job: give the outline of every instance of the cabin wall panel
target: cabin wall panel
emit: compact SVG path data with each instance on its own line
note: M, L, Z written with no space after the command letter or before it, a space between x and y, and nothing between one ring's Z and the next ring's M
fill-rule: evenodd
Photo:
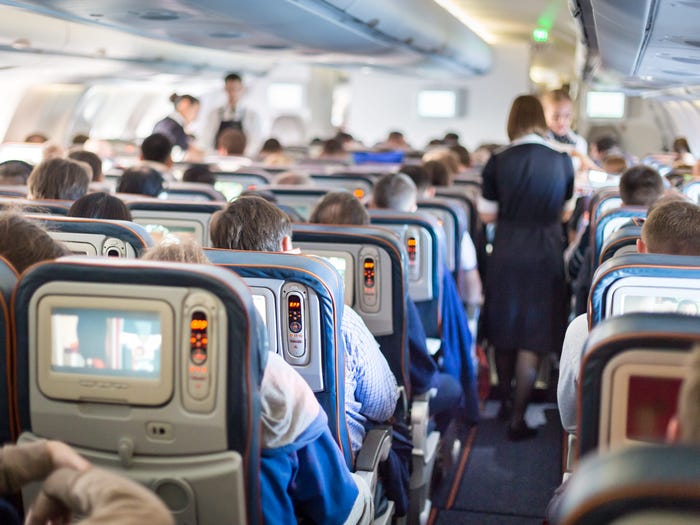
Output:
M446 131L457 131L466 147L473 148L483 142L507 143L506 123L510 105L515 97L530 90L529 72L530 56L529 45L508 45L494 46L494 60L492 69L489 74L460 81L430 79L418 75L411 77L365 69L352 72L350 76L352 99L346 129L368 146L382 141L391 129L403 131L409 143L418 148L424 147L430 139L443 136ZM420 90L436 88L462 89L466 91L466 110L463 116L458 118L422 118L417 115L417 97Z

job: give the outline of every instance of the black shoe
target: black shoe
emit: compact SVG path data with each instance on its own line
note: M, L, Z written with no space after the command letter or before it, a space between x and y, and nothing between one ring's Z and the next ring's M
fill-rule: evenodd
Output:
M514 425L516 426L510 425L508 428L508 434L507 436L509 441L520 441L529 439L534 438L537 434L537 429L529 427L524 421Z
M510 419L512 412L512 401L502 401L499 410L497 417L502 421L506 421Z

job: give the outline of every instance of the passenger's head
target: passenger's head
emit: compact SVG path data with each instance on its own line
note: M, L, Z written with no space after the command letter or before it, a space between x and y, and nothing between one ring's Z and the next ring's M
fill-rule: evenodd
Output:
M224 88L227 95L228 103L231 107L235 107L242 97L244 90L241 76L237 73L228 73L225 78Z
M210 223L210 234L212 245L216 248L253 251L268 251L273 252L286 251L291 248L291 223L287 215L273 204L258 196L242 196L227 205L225 209L214 213Z
M553 133L560 136L565 135L571 130L571 126L573 119L573 102L568 92L562 89L556 89L545 93L542 97L542 106L543 106L546 125Z
M81 149L79 150L72 151L68 154L68 158L83 162L89 165L92 171L92 182L98 182L103 180L102 161L95 153Z
M457 153L446 147L439 147L428 150L422 157L422 162L425 163L432 161L437 161L442 163L446 168L451 179L455 177L460 171L460 158Z
M20 273L30 266L41 261L54 259L61 256L70 254L69 250L63 245L53 240L41 226L18 214L6 211L0 213L0 255L6 258L15 269Z
M444 187L452 185L452 178L445 164L436 160L432 160L421 164L430 177L431 182L434 187Z
M159 133L154 133L144 139L141 145L141 159L143 160L162 163L167 165L172 164L171 153L173 146L169 139L166 135Z
M292 171L288 171L280 174L275 177L273 181L273 185L278 186L284 185L307 186L313 186L315 183L311 176L307 174Z
M177 93L173 93L169 99L172 102L175 109L183 118L186 123L190 123L197 117L200 107L200 103L198 99L190 95L178 95Z
M406 164L401 166L399 171L409 176L416 186L418 198L428 198L434 196L435 192L435 188L433 184L431 175L425 167L421 165L412 165Z
M24 142L29 143L44 143L48 141L48 137L43 134L39 133L31 133L25 137Z
M472 166L477 167L482 167L486 165L491 156L500 146L497 144L488 143L490 144L481 144L475 149L471 155Z
M690 153L690 147L688 142L685 137L677 137L673 143L672 148L675 153L681 154L686 153Z
M33 168L32 164L19 160L10 160L0 163L0 185L23 185L27 183L27 180Z
M687 201L671 201L655 207L648 215L642 227L641 234L641 239L638 240L637 246L639 253L656 253L678 255L700 256L700 206Z
M67 216L74 217L93 218L98 219L131 221L132 217L130 212L126 205L118 198L105 192L97 192L85 195L74 202L68 212Z
M459 140L460 138L458 134L454 132L449 132L447 133L446 133L443 139L444 143L450 146L455 146L459 144Z
M663 180L657 171L649 166L641 165L636 165L626 170L621 177L619 185L620 196L624 204L630 206L641 206L648 207L660 197L664 191Z
M510 141L531 133L543 134L546 130L547 125L545 119L542 105L537 97L530 95L521 95L516 98L512 104L508 120L507 131Z
M615 154L611 154L604 158L602 166L604 171L609 174L618 175L624 172L627 168L627 161L624 156Z
M259 154L263 154L279 153L284 152L281 143L275 138L269 138L264 142Z
M139 194L149 196L156 197L163 191L163 176L156 170L146 166L136 166L127 169L123 172L117 185L117 192L122 193Z
M467 148L459 144L455 144L449 148L452 152L456 154L459 160L460 167L460 171L471 166L471 161L470 154Z
M220 133L217 140L217 149L220 155L239 156L244 154L247 143L246 135L240 130L232 128L227 128Z
M77 133L79 134L74 135L72 139L71 140L71 144L75 145L79 145L81 146L85 144L91 138L87 135L82 133Z
M336 139L329 139L323 143L323 148L320 156L326 157L343 155L345 152L343 148L342 143Z
M140 258L144 260L174 262L202 264L209 264L209 261L200 246L194 241L189 239L178 242L163 242L156 246L149 248Z
M592 142L590 146L590 155L593 160L601 161L609 154L619 152L619 147L617 141L613 136L605 135Z
M47 199L74 200L86 194L90 180L89 169L84 163L70 159L54 158L42 162L33 169L28 179L28 197L32 199Z
M345 191L334 191L326 194L317 204L310 216L309 222L317 224L336 224L359 225L366 225L370 223L370 218L368 212L362 204L351 192Z
M695 349L688 356L686 377L682 384L679 394L677 411L676 415L669 424L667 435L669 441L682 443L690 445L700 445L700 346L696 345Z
M193 164L187 168L183 174L182 182L190 182L203 183L213 185L216 183L216 176L212 172L208 164Z
M409 176L402 173L391 173L383 176L377 181L374 187L372 195L372 203L373 207L383 209L388 209L405 212L414 212L417 208L417 191L416 186Z

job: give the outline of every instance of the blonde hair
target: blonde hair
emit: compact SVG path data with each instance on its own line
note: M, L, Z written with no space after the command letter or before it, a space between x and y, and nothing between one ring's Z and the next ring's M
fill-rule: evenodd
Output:
M199 245L192 240L188 239L177 243L173 242L162 243L147 250L140 258L144 260L176 262L202 264L209 264L210 262Z

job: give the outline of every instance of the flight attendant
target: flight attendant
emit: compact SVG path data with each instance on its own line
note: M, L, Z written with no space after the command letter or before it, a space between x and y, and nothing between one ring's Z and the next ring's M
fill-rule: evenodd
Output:
M542 105L536 97L525 95L515 99L510 112L507 129L511 144L493 154L483 170L483 195L479 203L479 211L484 222L497 222L494 246L487 274L484 319L488 341L495 347L502 402L500 417L510 417L508 436L512 441L533 437L536 431L525 424L524 413L534 386L540 358L561 348L567 317L566 288L563 257L562 221L573 208L574 171L570 155L555 150L544 137L547 129ZM511 402L511 383L514 376L516 380L515 395Z
M153 133L159 133L166 136L170 139L172 146L177 146L184 152L191 151L194 147L185 129L197 116L200 108L200 103L198 99L190 95L179 95L174 93L170 96L170 100L173 104L175 110L154 126Z

